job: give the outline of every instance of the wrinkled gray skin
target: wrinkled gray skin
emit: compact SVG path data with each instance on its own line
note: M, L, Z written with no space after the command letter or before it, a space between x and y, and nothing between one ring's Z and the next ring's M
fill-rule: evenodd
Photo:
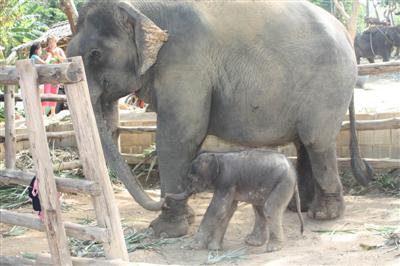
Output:
M221 249L223 238L230 220L235 211L239 200L252 204L255 215L255 223L252 233L246 237L246 241L249 245L260 246L267 243L267 252L280 250L285 240L282 224L282 217L285 210L296 189L296 172L292 165L284 155L272 151L260 150L248 150L239 152L219 153L202 153L193 161L189 175L189 184L186 191L181 194L173 195L167 195L167 197L174 197L178 200L187 198L193 193L202 192L210 188L214 190L214 195L201 223L198 232L192 245L193 249ZM302 222L301 214L299 211L300 221Z
M157 134L156 138L162 194L182 192L186 186L188 169L207 134L212 134L227 141L254 147L264 145L274 146L294 142L298 148L299 188L305 208L309 207L309 216L318 219L331 219L340 216L344 208L341 185L338 174L335 149L335 140L350 102L357 72L353 49L345 29L337 20L328 13L306 1L123 1L90 1L80 10L77 34L71 40L68 47L68 56L82 55L84 61L91 98L107 163L120 179L140 205L149 210L160 210L164 201L155 202L143 191L119 153L115 141L118 123L117 99L135 91L150 98L157 115ZM186 234L193 217L185 202L167 200L168 209L163 209L161 214L151 225L157 235L165 232L169 236L174 237ZM355 172L358 179L367 182L368 178L364 175L365 167L358 156L355 161Z
M400 26L393 26L391 27L379 27L370 29L366 31L361 34L357 34L354 42L354 46L356 55L357 63L360 64L360 58L367 58L370 63L374 63L375 56L382 56L384 63L390 60L392 50L396 47L400 47Z

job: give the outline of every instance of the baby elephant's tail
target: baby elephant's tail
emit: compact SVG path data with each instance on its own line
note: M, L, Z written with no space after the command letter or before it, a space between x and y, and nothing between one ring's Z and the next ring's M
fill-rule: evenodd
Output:
M297 212L301 225L301 234L303 234L304 228L304 222L303 217L301 211L300 199L299 195L299 191L298 186L296 181L295 189L294 194L295 192L295 196Z

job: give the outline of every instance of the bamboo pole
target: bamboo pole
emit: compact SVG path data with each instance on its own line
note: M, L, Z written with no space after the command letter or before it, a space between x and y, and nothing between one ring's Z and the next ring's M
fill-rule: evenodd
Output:
M56 184L57 190L61 192L76 193L82 193L91 195L96 196L100 194L100 188L97 183L92 181L75 179L69 178L55 177ZM34 173L26 172L15 170L0 170L0 184L18 184L26 186L30 185L31 181L35 175Z
M105 227L108 230L110 238L108 243L104 243L104 250L107 258L112 259L121 259L125 261L129 260L120 220L120 215L115 200L106 164L91 102L87 82L85 80L79 83L66 85L65 90L71 115L71 118L76 135L77 143L85 177L90 180L98 182L101 188L101 196L93 198L98 224ZM74 57L70 59L81 68L85 77L83 61L81 57Z
M108 240L106 229L93 226L87 226L68 222L64 222L65 230L68 236L83 240L94 240L104 242ZM37 216L30 214L19 213L11 211L0 209L0 222L6 224L16 225L32 229L39 231L45 231L45 228L43 224Z
M78 82L82 80L82 73L80 68L75 64L69 62L60 64L44 65L34 65L31 61L31 63L36 70L38 74L38 83L41 84L49 83L53 84L57 84L61 83L66 84L74 83ZM0 84L9 85L13 85L18 84L19 77L15 66L0 66Z
M19 83L22 90L22 94L26 116L26 121L30 138L30 148L37 174L39 185L39 197L44 218L49 248L52 255L52 260L54 265L72 265L68 248L66 235L61 215L59 198L53 174L49 149L46 137L44 123L41 110L39 93L38 74L30 59L22 60L16 62L16 66L19 76Z
M15 102L14 97L15 89L15 85L5 86L5 167L8 169L14 169L16 162L16 140L15 117Z

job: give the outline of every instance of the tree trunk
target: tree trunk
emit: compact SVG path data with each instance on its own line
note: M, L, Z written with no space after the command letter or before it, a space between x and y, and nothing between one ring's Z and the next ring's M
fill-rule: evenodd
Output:
M78 13L73 0L60 0L60 7L67 16L71 29L72 34L75 35L77 31L77 25Z
M353 3L352 9L352 13L347 25L347 28L351 37L352 40L354 40L356 34L357 26L358 11L359 11L360 4L358 0L354 0Z

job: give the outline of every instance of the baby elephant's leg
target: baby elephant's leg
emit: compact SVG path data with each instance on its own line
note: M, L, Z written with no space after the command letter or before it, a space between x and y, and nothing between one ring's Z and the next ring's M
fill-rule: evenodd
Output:
M283 179L274 189L269 196L266 202L264 212L266 219L267 223L267 227L269 227L270 235L269 241L267 244L267 252L271 252L276 251L281 249L285 240L282 223L283 214L292 196L294 191L295 180L291 179Z
M229 224L229 222L233 215L237 207L237 201L234 201L231 206L229 210L227 210L226 216L221 220L219 221L214 230L211 240L208 244L208 249L211 250L218 250L222 248L222 244L225 233Z
M266 223L266 219L264 215L264 208L263 206L255 205L253 203L253 208L255 215L255 221L254 225L253 230L246 238L245 242L250 245L255 246L260 246L264 244L268 239L269 235L268 235Z
M201 249L209 247L220 249L220 242L218 246L214 241L213 245L208 245L213 238L214 233L218 225L223 221L229 216L231 217L233 213L231 215L232 206L234 199L234 188L227 190L216 190L214 194L210 204L206 211L197 233L191 246L194 249ZM225 227L224 231L227 229Z

